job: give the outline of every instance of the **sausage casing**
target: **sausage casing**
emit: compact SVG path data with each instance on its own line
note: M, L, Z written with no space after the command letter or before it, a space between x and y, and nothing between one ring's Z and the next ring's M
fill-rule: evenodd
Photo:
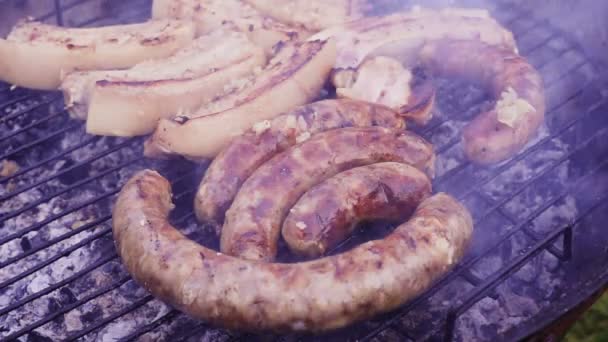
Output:
M358 223L365 220L381 219L395 221L402 221L409 217L423 200L431 195L431 183L426 174L407 164L388 162L368 165L345 171L330 178L307 191L290 210L283 224L282 235L292 252L312 258L322 255L350 235Z
M472 219L467 209L446 194L437 194L423 201L410 220L400 226L384 239L367 242L341 254L313 261L291 264L255 262L232 257L204 247L189 239L168 223L168 215L172 208L170 184L155 171L146 170L137 174L123 187L113 211L113 231L118 252L126 267L136 281L157 297L194 317L229 328L256 331L309 331L318 332L336 329L396 308L423 292L437 279L457 263L464 253L472 233Z
M225 212L230 206L243 182L262 164L277 154L317 133L337 128L352 127L380 126L390 128L401 129L405 127L405 122L397 113L383 106L360 101L344 100L325 100L303 106L273 119L254 125L253 129L238 137L214 159L207 170L196 195L194 205L196 215L199 220L214 223L218 228L223 223Z
M466 156L473 161L482 164L495 163L511 157L525 146L535 133L544 120L545 108L544 88L541 76L527 60L510 50L474 41L464 41L444 40L430 43L421 50L421 60L433 71L441 75L460 77L488 88L497 101L495 106L491 110L481 113L463 129L463 143Z
M375 163L392 161L410 164L432 176L434 165L434 154L432 145L414 133L377 127L345 128L317 134L302 144L295 146L276 156L258 168L242 186L226 215L226 219L221 231L220 248L224 253L252 260L273 260L276 255L281 224L288 211L302 194L316 184L340 172L356 167Z

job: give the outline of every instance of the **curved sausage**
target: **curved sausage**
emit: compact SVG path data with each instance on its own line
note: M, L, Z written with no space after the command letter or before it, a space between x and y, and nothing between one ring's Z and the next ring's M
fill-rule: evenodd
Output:
M541 76L524 58L509 50L473 41L462 41L444 40L428 44L422 50L420 56L422 62L435 72L442 75L461 77L489 88L492 94L497 100L496 105L489 111L480 114L464 129L463 138L465 154L471 160L481 164L495 163L511 157L526 145L543 121L545 109L544 88Z
M480 9L449 8L439 10L418 8L407 12L403 12L381 17L368 17L324 30L312 36L309 40L334 38L337 45L338 53L333 69L357 68L367 57L376 55L387 56L398 56L401 61L415 61L419 51L425 43L443 39L475 40L492 45L508 48L517 52L516 44L512 34L491 17L488 11Z
M388 129L380 127L344 128L317 134L307 141L276 156L256 170L242 186L226 215L226 219L221 232L220 247L222 252L246 259L272 261L276 255L281 224L288 211L302 194L316 184L340 172L356 167L380 162L393 161L410 164L431 175L433 174L434 156L432 145L413 133Z
M293 264L263 263L234 258L204 247L189 239L168 223L168 215L173 206L171 202L170 184L155 171L146 170L137 174L123 187L113 211L113 230L118 252L126 267L136 281L157 297L194 317L229 328L246 330L305 331L320 332L339 328L396 308L423 292L437 279L457 263L464 253L472 233L472 218L463 206L446 194L438 194L424 201L408 222L401 225L386 238L365 243L345 253L313 261Z
M380 126L390 128L401 129L405 128L405 122L397 113L383 106L360 101L344 100L325 100L303 106L273 119L256 124L253 129L238 137L214 159L207 170L196 195L194 205L196 215L199 220L214 223L219 228L223 222L225 213L230 206L239 189L245 180L262 164L277 154L317 133L337 128L352 127Z
M321 183L307 191L290 210L283 224L282 235L292 252L312 258L325 254L330 249L349 236L359 222L366 220L381 219L395 221L402 221L409 217L421 202L431 195L431 182L424 173L409 165L391 162L363 166L345 171Z

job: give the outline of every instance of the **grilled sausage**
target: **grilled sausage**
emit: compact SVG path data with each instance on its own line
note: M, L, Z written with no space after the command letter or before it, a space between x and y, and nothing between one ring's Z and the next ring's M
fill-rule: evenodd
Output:
M381 219L395 221L402 221L409 217L423 200L431 195L431 182L424 173L409 165L391 162L363 166L345 171L317 185L306 192L289 212L283 224L282 235L292 252L312 258L322 255L350 235L358 223L365 220Z
M312 186L338 173L354 167L380 162L393 161L411 164L432 176L433 171L434 157L432 145L413 133L388 129L380 127L344 128L317 134L309 140L278 155L257 169L243 185L226 214L226 218L221 234L220 245L222 252L246 259L272 261L276 255L281 223L288 211L302 194Z
M463 140L465 153L469 159L481 164L495 163L511 157L526 145L543 121L545 109L544 89L541 76L524 58L509 50L474 41L464 41L444 40L431 43L423 48L420 55L422 62L435 72L442 75L461 77L488 87L498 103L491 110L480 114L464 129Z
M170 184L155 171L145 170L136 175L123 187L113 211L113 231L118 252L128 270L136 280L154 295L194 317L229 328L248 330L305 331L320 332L339 328L396 308L418 295L458 262L465 250L472 233L472 220L467 210L448 195L438 194L424 201L408 222L401 225L386 238L365 243L345 253L313 261L293 264L261 263L235 258L204 247L189 239L168 223L168 215L173 206L171 202Z
M309 40L333 38L336 42L338 53L334 67L337 70L341 69L356 68L364 61L366 57L374 55L396 57L400 60L408 63L416 60L420 49L426 43L442 39L448 39L475 40L492 45L504 47L516 51L516 45L512 34L491 17L488 11L479 9L449 8L438 10L418 8L408 12L402 12L382 17L368 17L324 30L312 36Z
M314 134L336 128L351 127L380 126L390 128L401 129L405 127L405 123L397 113L383 106L359 101L343 100L326 100L303 106L269 121L264 121L255 125L251 130L237 138L215 158L207 170L195 198L194 209L199 220L215 223L219 227L223 223L226 210L228 209L242 184L259 166L277 154Z

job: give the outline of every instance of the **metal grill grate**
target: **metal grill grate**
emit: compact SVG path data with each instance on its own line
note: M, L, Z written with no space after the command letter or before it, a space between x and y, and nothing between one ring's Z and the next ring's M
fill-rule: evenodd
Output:
M473 212L477 229L471 250L460 265L426 293L395 312L323 337L327 339L391 340L467 339L462 326L463 317L485 298L499 300L503 295L499 288L509 286L512 276L541 257L557 259L556 276L570 281L550 296L566 293L572 300L557 301L508 331L493 333L502 338L516 339L556 318L559 312L584 298L585 293L608 281L608 271L600 266L606 258L586 264L592 273L577 272L581 261L597 252L578 242L598 237L590 227L603 221L592 217L608 209L607 189L601 177L608 173L608 108L594 79L594 69L577 45L546 22L535 19L530 13L501 3L494 8L494 15L515 33L521 52L541 71L547 86L547 127L530 147L506 163L490 168L479 168L462 159L459 147L459 126L488 102L483 92L468 86L446 83L439 91L439 113L420 133L434 143L440 156L435 190L450 192L466 203ZM154 167L173 180L178 210L174 213L175 223L200 242L212 246L216 243L196 224L191 210L192 190L203 170L186 162L158 162L142 159L141 138L121 139L95 137L84 134L82 123L68 119L59 95L12 88L0 83L0 147L3 151L0 160L14 160L22 167L18 172L0 178L0 334L6 340L21 338L90 339L116 335L118 340L155 339L172 334L172 340L181 341L203 336L210 340L245 340L254 336L214 329L165 306L135 285L122 267L112 244L110 207L120 187L133 172L144 167ZM82 26L143 20L148 16L150 1L113 2L113 12L81 22L65 15L92 1L54 1L59 10L43 15L42 19ZM570 199L576 200L576 214L544 225L535 223ZM452 301L432 311L433 317L424 314L431 307L436 308L435 296L458 289ZM66 260L80 259L85 261L56 277L52 269ZM568 184L552 186L553 182L565 168L568 173ZM357 234L339 246L338 251L361 242ZM509 255L491 268L486 264L508 249ZM315 340L310 336L273 336L285 340ZM582 286L590 275L597 277L588 288ZM543 194L540 201L528 201L536 192ZM78 312L78 320L72 320L72 312ZM594 242L607 244L606 238ZM526 165L522 176L516 175ZM524 203L525 209L513 204ZM95 305L98 300L108 305Z

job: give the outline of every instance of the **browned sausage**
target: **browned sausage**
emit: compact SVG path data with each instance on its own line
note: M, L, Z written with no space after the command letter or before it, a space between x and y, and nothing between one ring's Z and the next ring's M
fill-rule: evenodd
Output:
M516 51L516 44L512 33L500 25L490 14L487 10L471 8L445 8L440 10L421 8L417 8L407 12L400 12L390 15L379 17L368 17L323 30L312 36L309 40L333 38L336 42L338 53L333 69L357 68L368 56L383 56L398 57L412 67L411 61L415 61L421 47L426 43L441 39L460 40L475 40L491 45L504 47Z
M194 317L229 328L248 330L299 331L319 332L339 328L396 308L418 295L458 262L465 250L472 233L472 220L467 210L448 195L438 194L424 201L408 222L401 225L386 238L365 243L345 253L308 262L289 264L255 262L232 257L204 247L189 239L168 223L168 215L172 207L169 183L156 172L147 170L137 174L123 187L113 211L113 231L118 251L127 269L135 279L154 295Z
M358 223L364 220L382 219L396 221L402 221L409 217L423 200L431 195L431 183L428 177L417 169L406 164L388 162L364 166L345 171L317 185L306 192L289 212L283 224L282 235L292 252L312 258L320 256L350 235Z
M241 136L234 139L229 146L220 153L213 161L207 170L195 198L194 206L196 214L199 220L215 223L218 227L223 223L226 210L228 209L242 184L259 166L277 154L317 133L337 128L350 127L380 126L390 128L401 129L405 127L405 123L397 113L384 106L372 104L360 101L344 100L325 100L303 106L269 121L265 121L255 125L253 129Z
M380 162L393 161L410 164L432 175L434 164L434 155L432 145L414 133L378 127L344 128L317 134L307 141L276 156L256 170L241 188L226 215L226 219L221 233L220 245L222 252L246 259L272 261L276 255L281 224L288 211L302 194L312 186L338 173L354 167Z
M494 163L509 158L522 149L535 133L543 121L545 109L544 89L541 76L525 59L511 50L485 44L480 42L444 40L426 45L421 52L421 61L438 74L461 77L489 88L497 103L492 109L479 115L464 129L463 136L464 149L468 159L483 164Z

